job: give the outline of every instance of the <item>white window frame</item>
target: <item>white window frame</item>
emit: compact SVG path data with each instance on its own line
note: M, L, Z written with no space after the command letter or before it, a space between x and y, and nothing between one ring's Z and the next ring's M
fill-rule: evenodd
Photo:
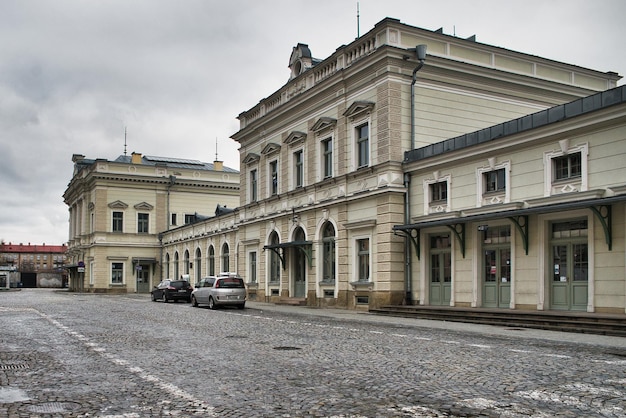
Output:
M320 155L319 162L320 160L319 173L319 181L320 181L332 178L335 176L335 141L334 134L320 136L319 143ZM326 143L330 141L331 148L330 146L330 170L331 172L329 176L326 175Z
M544 152L544 177L545 181L544 188L544 197L566 193L579 192L583 192L588 190L588 144L586 143L574 146L570 146L568 140L559 141L560 149ZM554 159L560 157L577 153L581 153L581 176L575 178L563 180L555 180L554 175Z
M275 158L268 161L267 168L267 193L268 197L272 197L280 195L280 162L279 158ZM276 179L277 177L276 186L276 193L273 193L272 165L274 162L276 165Z
M143 212L138 212L137 215L137 233L140 234L149 234L150 232L150 218L149 213ZM140 215L146 215L147 217L147 230L145 231L140 231L140 218L139 220Z
M351 129L351 142L352 156L351 160L354 171L372 166L372 129L371 118L369 115L365 118L361 118L350 123ZM359 150L358 137L357 133L359 128L364 125L368 125L368 144L367 148L368 156L368 160L366 165L359 165Z
M305 187L306 185L306 170L305 155L305 151L304 147L300 147L292 150L292 156L290 164L290 172L292 173L291 180L291 189L294 190ZM297 170L298 168L296 162L296 156L299 152L302 158L301 165L302 184L300 185L297 184L297 178L298 174Z
M353 282L358 283L369 283L373 282L373 269L373 241L371 235L357 235L353 237L354 260L353 263ZM360 262L358 241L367 239L369 243L369 251L368 276L369 276L367 281L360 281L359 274L359 268Z
M111 211L111 232L116 233L124 233L125 227L124 222L125 218L125 214L124 211L116 209ZM116 231L114 227L115 222L114 215L116 213L120 213L122 214L121 227L121 231Z
M110 273L110 278L109 283L114 286L124 285L125 283L125 263L121 261L111 261L110 266L110 270L109 275ZM113 265L115 264L121 264L122 268L121 269L121 282L117 283L113 281Z
M424 215L439 213L450 212L451 210L451 176L449 173L448 175L442 176L437 175L432 178L426 179L423 182L424 204ZM441 182L446 182L447 192L447 197L445 205L439 204L435 204L431 202L431 192L430 188L432 184L439 183Z
M259 259L259 255L257 249L247 251L247 272L248 282L253 283L258 283ZM255 263L253 267L251 258L253 253L255 257Z
M259 171L257 166L256 166L249 169L248 172L248 202L251 203L257 202L259 199ZM254 171L256 178L253 183L252 176Z
M477 188L476 195L477 199L476 203L476 207L480 207L488 205L504 203L510 203L511 181L511 161L505 161L498 164L493 164L491 161L489 166L476 168L476 182ZM485 175L490 172L499 170L503 168L505 175L505 190L500 192L486 192Z

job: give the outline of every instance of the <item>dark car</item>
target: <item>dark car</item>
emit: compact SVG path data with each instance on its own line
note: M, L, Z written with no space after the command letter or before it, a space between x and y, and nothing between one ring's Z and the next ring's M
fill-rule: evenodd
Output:
M191 299L192 306L196 307L201 304L207 304L210 309L215 309L219 306L235 306L240 309L244 309L246 300L246 288L243 279L234 273L223 273L216 277L214 276L207 277L201 280L198 287L192 292Z
M193 289L190 283L185 280L164 280L154 287L151 293L151 297L152 301L162 300L163 302L183 300L190 302L191 300L191 293Z

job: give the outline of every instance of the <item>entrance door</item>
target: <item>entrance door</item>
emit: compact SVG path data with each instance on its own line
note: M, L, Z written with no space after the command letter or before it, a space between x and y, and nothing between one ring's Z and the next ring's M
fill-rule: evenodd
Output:
M449 305L451 298L451 284L452 280L451 273L451 249L450 234L430 236L430 291L429 293L430 305Z
M586 241L587 233L587 221L582 221L556 223L552 225L552 236L551 257L553 270L551 284L551 309L568 310L586 310L588 299L588 246Z
M510 232L510 226L505 225L501 226L490 226L483 232L484 236L483 241L484 258L483 263L483 292L482 305L485 307L491 307L506 308L510 307L511 267Z
M139 264L136 268L136 278L137 282L136 287L138 293L149 293L151 289L150 288L150 264Z
M510 305L510 284L511 278L510 251L509 247L500 249L491 249L485 250L484 269L485 267L484 281L483 302L483 306L488 307L508 308Z
M294 292L293 297L300 298L306 298L306 256L300 248L292 247L293 257L293 269L292 273L293 283L293 288ZM304 231L299 227L294 234L294 241L299 242L304 242L305 238Z

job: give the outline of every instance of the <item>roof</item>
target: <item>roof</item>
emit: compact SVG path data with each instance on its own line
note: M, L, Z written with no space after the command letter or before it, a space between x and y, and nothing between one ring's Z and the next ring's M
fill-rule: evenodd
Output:
M216 171L213 163L204 162L197 160L168 157L150 156L141 156L143 165L151 166L162 165L171 168L190 169L199 170ZM121 155L115 159L114 162L121 163L131 164L132 160L132 156L126 155ZM239 173L238 170L224 166L222 171L229 173Z
M26 244L28 245L20 244L13 244L9 243L7 244L0 244L0 253L7 253L9 252L14 253L64 253L67 251L68 247L64 245L36 245Z
M626 102L626 85L601 92L541 111L476 131L405 152L404 162L413 162L487 142L576 117Z

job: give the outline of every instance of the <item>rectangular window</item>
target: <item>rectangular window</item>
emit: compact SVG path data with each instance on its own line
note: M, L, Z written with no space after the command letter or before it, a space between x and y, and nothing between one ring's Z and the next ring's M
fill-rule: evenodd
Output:
M430 185L431 197L431 202L436 202L447 201L447 181L440 182L434 183Z
M123 263L112 263L111 274L111 283L114 284L123 284Z
M369 261L370 257L369 248L369 239L357 239L357 244L358 276L358 281L363 282L368 282L370 277L369 274Z
M250 171L250 201L252 202L256 202L258 198L257 189L258 178L257 171L256 169Z
M185 214L185 225L193 223L195 220L196 219L195 214Z
M298 188L303 186L304 176L303 150L299 150L294 153L294 188Z
M270 162L269 168L270 188L270 196L274 196L278 194L278 161L274 160L275 161Z
M500 192L506 190L505 175L505 169L503 168L484 173L483 176L484 176L485 192L486 193Z
M252 283L256 283L257 279L256 275L257 267L257 253L255 252L250 252L249 255L249 281Z
M574 178L580 178L582 174L582 157L580 152L570 154L559 157L553 158L554 180L564 180Z
M175 226L176 224L177 226L177 214L173 213L171 215L171 225Z
M137 232L140 233L148 233L149 231L149 214L145 213L140 213L138 214L137 225Z
M113 212L112 215L112 231L115 232L123 232L123 212Z
M329 178L333 176L333 152L332 148L333 146L332 142L332 138L328 138L322 141L322 150L323 156L322 161L323 179Z
M357 152L357 168L367 167L369 164L369 126L367 123L356 128L357 144L356 150Z

